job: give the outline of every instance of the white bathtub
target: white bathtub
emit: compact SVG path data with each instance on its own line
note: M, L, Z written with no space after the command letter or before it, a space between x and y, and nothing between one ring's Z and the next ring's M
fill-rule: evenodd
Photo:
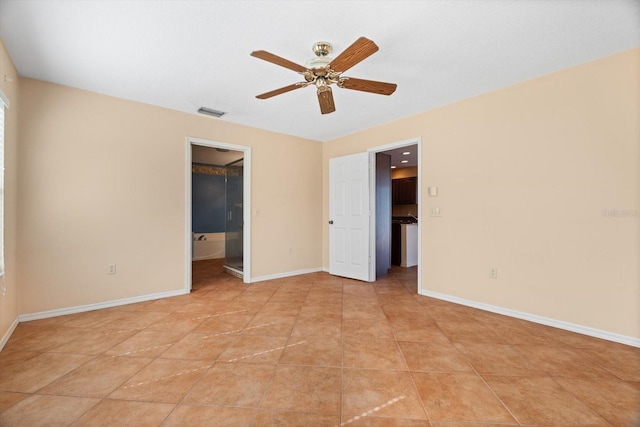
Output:
M192 259L194 260L217 259L225 257L225 233L193 233L193 244Z

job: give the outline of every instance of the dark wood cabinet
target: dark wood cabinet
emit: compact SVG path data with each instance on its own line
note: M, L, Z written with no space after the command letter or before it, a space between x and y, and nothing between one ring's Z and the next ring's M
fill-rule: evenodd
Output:
M416 204L417 197L417 177L407 177L409 178L392 179L392 196L393 204Z

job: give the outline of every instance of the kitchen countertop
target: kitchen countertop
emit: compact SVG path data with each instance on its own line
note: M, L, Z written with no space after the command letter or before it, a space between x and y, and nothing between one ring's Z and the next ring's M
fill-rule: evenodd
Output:
M392 219L392 223L409 224L417 224L418 221L414 218L409 216L393 216Z

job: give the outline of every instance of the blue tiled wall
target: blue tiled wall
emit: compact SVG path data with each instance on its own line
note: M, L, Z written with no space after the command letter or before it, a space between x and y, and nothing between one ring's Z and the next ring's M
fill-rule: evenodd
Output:
M225 231L225 175L214 175L194 172L192 175L192 231L196 233L216 233Z

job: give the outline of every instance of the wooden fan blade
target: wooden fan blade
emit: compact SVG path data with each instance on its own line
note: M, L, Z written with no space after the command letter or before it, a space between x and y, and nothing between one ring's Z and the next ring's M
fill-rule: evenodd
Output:
M392 83L381 82L362 79L352 78L349 77L342 80L339 86L344 88L349 89L373 93L384 95L391 95L396 89L397 85Z
M332 92L330 87L326 87L322 90L318 90L318 98L320 106L321 112L323 114L327 114L335 111L335 107Z
M379 48L374 42L364 37L361 37L357 40L331 62L329 66L333 71L340 73L347 71L347 70L376 52Z
M307 69L304 67L274 54L262 50L251 52L251 56L267 61L272 63L292 70L300 73L305 72Z
M284 87L265 93L256 96L256 98L261 99L265 99L284 93L297 89L301 88L305 86L304 84L297 83Z

